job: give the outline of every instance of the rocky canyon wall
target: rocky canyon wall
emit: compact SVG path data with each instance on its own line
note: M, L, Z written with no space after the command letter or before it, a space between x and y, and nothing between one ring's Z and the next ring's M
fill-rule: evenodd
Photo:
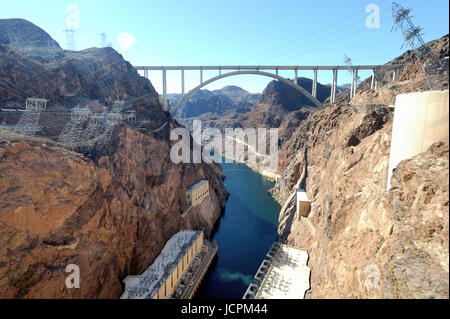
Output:
M169 113L163 111L158 94L149 80L140 76L129 62L111 48L91 48L78 52L62 50L46 32L26 20L16 19L0 19L0 77L10 84L0 89L0 100L2 107L23 108L27 97L43 97L49 100L48 108L39 121L39 130L34 137L11 134L21 115L11 116L0 114L0 151L0 298L118 298L123 290L122 279L131 274L139 274L153 262L169 238L182 229L204 230L206 237L210 236L224 206L227 194L222 182L223 174L219 166L204 164L174 164L170 159L170 130L178 126ZM124 111L135 111L137 120L104 125L107 129L96 128L95 138L81 139L85 126L67 130L73 138L65 144L57 142L65 127L76 121L59 113L71 112L77 106L87 108L98 116L112 111L113 103L118 100L124 102ZM203 179L209 180L210 195L202 205L183 213L186 203L186 188ZM78 265L80 272L80 289L66 288L66 267L70 264Z
M308 250L310 257L308 264L312 272L310 298L449 298L448 236L449 224L448 144L440 143L434 145L426 152L400 163L394 173L391 191L386 190L392 123L392 112L386 107L353 107L333 105L323 110L315 112L299 125L289 142L283 145L283 151L289 158L287 166L272 192L283 206L279 221L279 238L296 247ZM297 187L304 188L312 204L308 218L296 219L295 215L295 198L292 194Z
M169 159L170 142L150 134L143 134L123 124L114 129L111 146L107 153L91 159L66 149L49 140L28 138L0 142L0 298L115 298L120 296L123 287L121 281L127 275L140 273L153 262L168 239L181 229L203 229L208 237L225 204L226 191L220 177L209 164L173 164ZM202 179L208 179L210 183L210 197L205 203L208 208L195 207L182 215L182 211L186 204L185 188ZM80 289L66 289L65 279L68 275L65 271L67 264L77 264L80 269Z

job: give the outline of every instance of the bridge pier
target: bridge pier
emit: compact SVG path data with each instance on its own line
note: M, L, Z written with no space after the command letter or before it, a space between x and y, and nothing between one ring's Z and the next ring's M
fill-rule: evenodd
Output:
M373 90L375 86L375 74L376 70L374 69L372 70L371 83L371 89Z
M337 87L338 75L338 71L339 70L335 69L335 76L334 91L334 98L333 102L337 101L336 100Z
M315 99L316 98L317 92L317 76L318 70L316 69L314 69L313 84L312 91L312 95Z
M200 84L203 84L203 70L204 69L200 68Z
M355 69L354 72L353 81L354 79L353 90L352 96L353 98L356 94L356 92L358 84L358 69Z
M332 76L331 94L331 103L334 103L336 99L337 83L338 71L337 69L333 69Z
M181 69L181 80L182 94L182 98L185 94L185 88L184 73L184 69Z
M358 84L358 69L353 69L351 70L352 74L352 79L350 93L350 101L356 94L356 92Z
M351 69L352 77L350 92L350 101L353 97L354 83L354 69Z
M294 82L296 84L298 84L298 69L295 69Z
M164 111L168 111L167 96L167 83L166 74L166 70L167 69L163 68L162 73L163 91L163 109Z

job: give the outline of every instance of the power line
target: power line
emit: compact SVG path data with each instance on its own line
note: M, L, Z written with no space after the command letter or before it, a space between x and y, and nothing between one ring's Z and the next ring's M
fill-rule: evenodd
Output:
M4 84L3 85L0 81L0 85L1 85L9 90L9 93L13 93L11 94L14 95L18 97L23 97L23 93L20 92Z
M334 22L314 32L287 42L278 46L265 51L249 58L244 59L238 62L237 64L241 64L241 63L255 58L266 54L275 50L296 42L303 39L313 36L338 24L364 12L365 12L365 9L363 9L358 11L353 14L341 19ZM378 3L380 4L388 0L382 0ZM298 48L297 46L295 49Z
M316 43L321 40L327 38L332 37L335 39L325 44L337 42L335 37L337 33L338 34L342 33L342 31L349 29L364 22L365 20L364 18L363 20L359 20L343 28L342 28L338 31L334 31L323 36L307 43L288 50L276 56L281 56L291 52L305 46L307 46L311 44ZM281 62L286 61L298 56L298 52L294 55L289 57ZM358 33L366 29L364 28L365 29L360 29L357 31L350 34L353 34ZM349 34L345 34L344 36L339 39L344 39L348 37ZM381 12L379 13L384 12L389 10L389 8L384 8L386 9L379 11ZM275 56L270 56L272 57L267 58L264 60L262 62L274 57Z
M402 46L402 47L407 43L415 52L415 56L422 69L425 81L428 89L432 89L429 79L429 75L433 74L438 71L439 75L438 79L435 85L435 88L439 88L441 79L444 72L447 68L444 61L439 60L433 53L430 47L425 42L422 37L423 29L419 26L414 25L411 16L411 8L406 8L395 2L392 3L392 14L395 24L392 29L400 29L403 35L405 41ZM425 67L424 63L428 63Z
M15 87L17 91L22 92L24 94L26 94L26 92L22 89L16 85L4 79L0 79L2 81L10 85L11 86Z
M356 31L351 33L346 34L342 37L338 38L335 38L331 41L327 42L320 46L307 50L301 52L297 52L296 54L291 56L286 59L281 61L280 64L284 63L284 62L313 51L317 50L317 49L347 38L361 32L365 30L366 29L360 29ZM424 0L413 6L417 7L428 1L429 0ZM386 17L388 18L382 19L382 22L388 22L390 19L390 17ZM380 12L384 12L390 10L390 8L386 8Z
M109 67L118 63L122 62L122 60L117 60L117 61L104 65L98 70L96 71L88 71L83 74L83 77L88 77L91 75L96 74L107 67ZM103 82L101 81L98 82L100 88L109 100L113 100L106 90ZM16 88L16 90L21 90L28 98L30 94L32 89L32 88L25 90L9 82L8 83ZM27 81L30 82L30 80L42 75L43 74L52 72L54 70L49 70L49 71L41 73L38 74L31 78L28 78ZM54 83L52 82L60 81L61 80L57 78L50 81L46 81L45 83L48 87L48 85ZM74 70L65 74L67 76L71 75L78 72L78 70ZM95 63L103 60L103 58L99 58L91 62ZM116 51L113 51L107 54L107 56L111 54ZM94 99L93 98L86 94L86 95L92 99ZM93 76L91 76L91 79L93 79ZM78 98L80 102L80 97L78 97ZM2 80L5 81L7 80Z

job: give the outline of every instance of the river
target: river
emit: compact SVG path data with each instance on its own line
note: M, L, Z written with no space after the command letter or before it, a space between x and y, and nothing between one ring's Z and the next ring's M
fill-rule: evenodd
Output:
M224 182L230 195L223 214L212 239L217 241L219 249L217 257L197 292L195 298L214 299L221 299L225 298L240 299L244 293L269 249L277 236L278 215L281 208L268 192L274 184L243 164L237 163L221 163L226 178Z

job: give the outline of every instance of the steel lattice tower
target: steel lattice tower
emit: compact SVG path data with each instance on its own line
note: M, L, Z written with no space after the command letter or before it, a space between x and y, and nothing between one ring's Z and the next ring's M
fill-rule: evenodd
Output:
M351 90L350 95L351 99L356 93L356 88L358 87L360 78L358 75L358 74L357 70L354 70L351 58L346 55L344 55L344 63L351 68L349 71L352 76Z
M112 47L111 42L109 42L107 37L105 33L102 30L101 35L101 47L105 48L108 47Z
M444 64L449 61L442 61L434 56L430 47L426 45L422 37L422 28L418 26L416 27L412 21L411 16L411 9L406 8L395 2L392 3L392 13L394 21L394 25L393 29L400 29L406 42L402 45L402 49L406 43L416 52L416 58L421 66L428 89L432 89L429 79L429 75L438 71L439 71L439 76L435 88L439 87L442 76L447 69Z
M64 31L66 34L66 44L67 50L74 51L76 50L76 48L75 35L74 37L75 32L74 30L70 28L66 28Z

